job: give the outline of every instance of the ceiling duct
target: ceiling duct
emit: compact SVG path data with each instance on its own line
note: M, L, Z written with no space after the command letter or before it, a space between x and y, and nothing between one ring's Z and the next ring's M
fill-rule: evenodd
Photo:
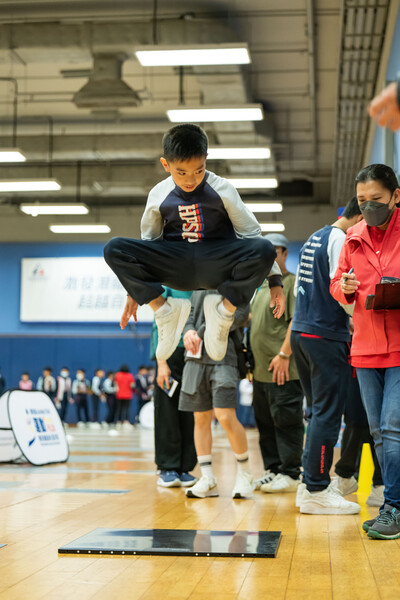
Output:
M89 81L75 94L73 100L78 108L92 108L97 109L125 107L130 106L136 107L141 104L141 100L137 92L127 85L122 79L122 64L127 56L121 53L116 54L98 54L94 55L93 70L89 77Z

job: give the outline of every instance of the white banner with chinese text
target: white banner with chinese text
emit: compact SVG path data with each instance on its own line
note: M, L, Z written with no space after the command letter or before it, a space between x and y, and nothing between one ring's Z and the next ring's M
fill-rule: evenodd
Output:
M94 257L66 258L22 258L21 263L21 288L20 321L27 322L119 322L126 302L126 292L114 274L102 258ZM153 322L153 311L147 306L141 306L138 311L138 322Z

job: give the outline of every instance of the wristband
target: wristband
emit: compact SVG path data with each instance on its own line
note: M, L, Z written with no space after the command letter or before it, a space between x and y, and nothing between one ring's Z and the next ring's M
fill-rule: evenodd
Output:
M290 355L286 354L282 351L280 351L279 354L279 356L283 358L288 359L290 358Z

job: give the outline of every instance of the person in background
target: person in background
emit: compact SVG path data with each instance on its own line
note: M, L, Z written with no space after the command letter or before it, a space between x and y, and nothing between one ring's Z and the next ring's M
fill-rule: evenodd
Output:
M150 398L148 391L149 386L148 375L147 367L143 365L139 365L138 373L135 377L135 394L137 402L136 412L135 417L135 422L139 422L139 415L142 408L149 400Z
M154 408L154 425L155 459L157 467L160 472L157 484L162 487L190 487L198 480L189 472L195 467L197 460L193 437L194 423L193 414L185 412L179 410L179 399L184 361L184 347L182 338L173 354L165 361L157 359L156 383L153 394ZM164 297L183 298L190 299L191 292L182 292L165 287ZM155 356L155 352L158 342L158 329L154 320L152 339L152 356ZM169 397L170 377L179 382L173 394Z
M25 390L30 391L34 389L34 385L32 380L31 380L28 372L23 372L21 375L21 379L19 382L19 389L21 390Z
M253 402L253 381L246 378L240 381L238 390L239 394L239 405L237 411L237 416L239 421L245 428L250 427L252 428L256 426L254 415Z
M57 388L57 384L55 379L52 374L52 370L51 367L44 367L42 375L38 379L36 386L36 389L45 392L54 402L54 396Z
M78 427L82 427L84 423L89 424L88 399L88 395L90 392L90 383L88 379L86 379L86 374L84 369L78 369L76 373L76 377L72 384L72 393L74 397L77 408L78 418ZM84 418L84 421L82 421L82 414Z
M369 431L367 417L363 406L355 369L354 369L348 385L348 394L346 395L344 416L345 426L341 442L340 458L334 468L336 476L331 480L331 486L343 496L354 493L358 490L358 474L363 444L365 443L370 445L374 466L374 472L370 494L365 503L370 506L381 506L384 502L383 491L384 489L381 470L374 447L374 443Z
M123 364L115 376L115 383L117 387L116 398L117 401L116 414L117 427L131 428L132 426L129 421L129 409L133 394L133 391L135 387L135 379L131 372L130 374L129 367L125 364Z
M207 295L215 295L214 291L194 291L191 298L192 309L184 329L183 339L186 350L186 360L183 374L179 405L180 410L194 413L194 437L197 456L201 472L201 479L186 491L186 496L193 498L204 498L218 495L217 482L212 469L212 429L213 409L220 424L225 431L236 460L237 468L236 478L231 497L238 499L243 499L251 496L254 489L253 477L249 469L249 459L246 433L236 416L238 383L240 378L238 367L238 359L234 340L229 335L227 351L223 359L217 362L209 357L203 343L203 338L206 326L203 303ZM232 325L232 331L240 329L247 323L249 314L249 305L244 305L237 308Z
M92 396L91 394L92 410L92 421L91 426L94 428L100 428L99 415L99 410L100 402L105 402L105 397L102 388L105 374L103 369L99 368L96 371L91 383L91 388Z
M55 403L56 407L60 412L60 417L62 422L65 423L68 405L73 404L72 391L72 380L69 374L69 369L66 367L62 367L59 375L57 378L57 387L55 399Z
M400 539L400 317L400 309L396 307L378 310L365 308L368 296L375 294L375 288L383 276L400 280L400 209L396 207L400 201L399 183L393 169L383 164L372 164L362 169L356 176L355 182L358 205L365 219L349 231L340 255L338 267L333 276L330 289L334 298L344 304L354 304L354 331L351 349L351 365L356 368L362 398L383 476L384 490L384 502L376 519L365 521L363 527L369 537L379 539Z
M6 388L6 381L0 369L0 396L3 394Z
M108 410L106 418L106 422L109 427L109 435L119 435L114 426L116 411L116 405L117 403L116 398L117 386L115 382L115 373L109 370L103 384L103 389L106 399Z
M295 309L295 298L294 289L296 276L286 269L289 241L283 234L272 233L263 236L272 243L277 254L276 260L282 272L283 291L286 299L285 313L278 319L274 318L270 305L269 288L266 281L256 293L251 304L252 321L250 331L250 345L254 359L253 380L254 389L253 404L256 422L259 432L259 443L265 471L263 476L256 481L256 487L267 493L296 492L299 484L304 437L303 408L303 392L299 380L299 376L290 346L290 325Z
M346 238L346 233L349 228L363 219L356 198L352 198L347 204L341 217L331 225L327 225L312 234L301 249L296 283L297 291L295 310L291 324L290 344L296 363L303 391L311 408L311 416L307 429L305 447L303 453L303 483L299 485L296 502L303 514L358 514L361 506L345 499L331 487L330 471L332 466L334 449L339 436L348 384L348 375L351 370L348 359L350 337L348 312L330 295L330 281L336 271L341 250Z

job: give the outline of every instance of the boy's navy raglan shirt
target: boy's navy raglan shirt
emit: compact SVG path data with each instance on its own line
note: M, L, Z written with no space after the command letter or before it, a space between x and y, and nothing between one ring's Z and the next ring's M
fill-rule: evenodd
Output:
M206 171L203 181L193 192L186 192L176 185L172 176L156 185L150 192L141 222L142 240L159 240L195 242L205 240L214 240L258 237L261 233L260 226L251 211L245 207L235 187L225 179L216 175L210 171Z

